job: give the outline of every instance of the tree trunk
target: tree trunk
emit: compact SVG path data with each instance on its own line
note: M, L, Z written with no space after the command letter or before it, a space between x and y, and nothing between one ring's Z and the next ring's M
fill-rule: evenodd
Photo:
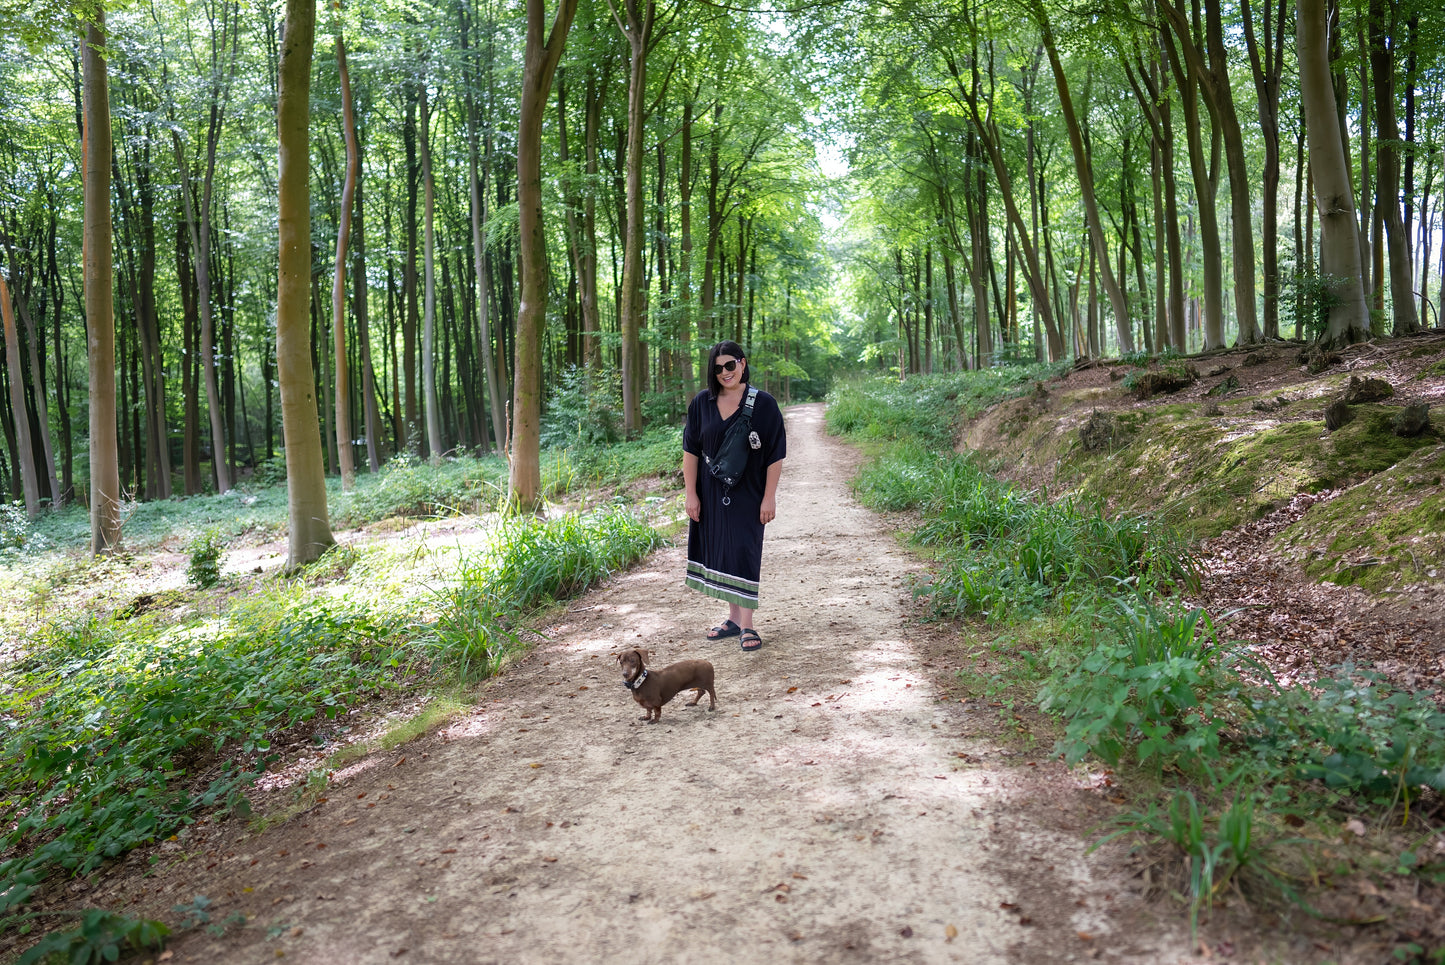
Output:
M309 91L315 22L315 0L287 0L285 28L279 64L277 116L279 138L278 191L279 238L277 316L277 362L288 486L289 568L295 568L318 559L335 541L329 524L317 399L311 358L309 313L311 273L311 239L309 185Z
M476 351L484 372L492 432L499 448L505 445L505 413L497 378L495 358L491 350L492 339L489 297L489 276L484 234L487 220L487 189L483 172L490 171L492 150L490 127L486 135L485 165L479 146L481 124L475 97L477 74L472 73L472 82L465 85L465 104L468 128L468 178L475 281L474 293L477 304L478 331ZM469 32L464 18L461 35L463 52L467 51Z
M1214 113L1207 110L1210 122L1208 128L1210 140L1207 157L1204 141L1205 129L1199 114L1200 89L1198 81L1167 32L1162 31L1184 111L1184 120L1191 172L1195 186L1199 216L1203 291L1205 350L1224 347L1224 331L1223 256L1218 222L1217 201L1219 158L1221 145Z
M444 446L441 425L441 414L437 391L435 337L436 317L435 260L435 192L430 133L429 81L423 77L420 90L419 138L424 200L424 305L422 351L423 387L428 449L431 465L440 465Z
M1287 0L1263 0L1265 44L1261 47L1256 40L1253 18L1248 0L1242 0L1241 15L1258 100L1260 126L1264 141L1265 159L1261 182L1262 211L1263 295L1262 335L1269 339L1279 339L1278 190L1281 162L1279 115L1281 82L1284 60L1284 45L1289 17Z
M1376 139L1378 200L1376 205L1388 247L1393 333L1398 336L1420 331L1413 290L1413 272L1410 234L1402 218L1399 196L1400 168L1400 136L1395 105L1395 57L1392 42L1395 32L1393 6L1385 0L1370 0L1370 58L1378 129Z
M535 509L541 501L540 459L541 339L546 321L547 286L546 237L543 229L541 155L541 130L552 81L577 5L577 0L561 0L549 34L544 41L545 0L526 0L527 23L517 146L517 171L521 294L516 326L512 424L513 430L508 499L525 512Z
M4 341L9 382L9 402L16 432L14 455L18 464L27 515L32 520L39 518L40 502L38 480L25 401L18 337L11 296L4 274L0 272L0 318L3 322Z
M1126 300L1110 266L1108 248L1095 196L1091 162L1084 145L1082 131L1056 45L1049 18L1041 2L1033 2L1033 12L1041 30L1042 40L1054 77L1074 159L1079 188L1084 205L1089 234L1101 269L1101 279L1114 312L1120 352L1132 352L1134 348Z
M622 0L626 21L617 23L630 45L630 70L628 100L626 157L626 213L621 304L623 421L626 434L630 439L641 430L640 396L645 376L639 363L641 354L640 331L644 302L642 286L643 264L643 211L642 160L645 119L646 61L655 16L656 0Z
M1331 345L1359 342L1369 337L1369 315L1365 303L1360 250L1350 169L1346 160L1342 132L1339 124L1328 50L1329 38L1325 0L1297 0L1297 39L1301 93L1308 137L1310 165L1321 221L1321 272L1332 297L1323 341Z
M332 324L334 359L334 425L343 493L349 493L355 489L355 469L350 414L350 386L349 367L346 352L346 261L358 175L359 161L353 100L343 38L338 28L335 46L339 77L346 156L346 168L341 197L332 290Z
M378 405L369 326L369 284L367 280L364 217L365 207L361 183L358 179L354 228L353 309L355 311L362 383L363 409L369 470L374 473L380 470L380 434L383 430ZM358 160L360 163L361 149L358 141Z
M82 53L85 97L85 131L83 139L84 227L83 275L88 336L89 396L91 548L93 555L108 554L118 548L121 532L117 421L110 198L111 130L106 64L102 52L106 42L104 9L96 6L93 20L87 24Z

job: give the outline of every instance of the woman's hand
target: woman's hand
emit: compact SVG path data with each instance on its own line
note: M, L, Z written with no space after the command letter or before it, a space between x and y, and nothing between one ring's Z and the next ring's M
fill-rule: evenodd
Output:
M699 522L701 506L700 499L693 490L689 490L686 494L685 499L685 511L688 518L694 522Z
M774 520L776 516L776 504L775 497L771 495L766 495L761 503L760 512L760 522L765 525Z

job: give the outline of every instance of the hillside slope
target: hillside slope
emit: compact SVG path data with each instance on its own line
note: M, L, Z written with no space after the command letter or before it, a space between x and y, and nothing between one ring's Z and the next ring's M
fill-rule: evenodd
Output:
M1445 672L1445 366L1445 331L1410 338L1373 341L1323 358L1297 343L1281 343L1137 366L1122 362L1088 363L983 412L960 427L958 449L973 452L1001 477L1054 496L1069 492L1096 496L1113 512L1155 513L1199 541L1206 576L1203 601L1215 614L1236 610L1233 631L1264 645L1283 647L1280 665L1333 663L1348 659L1385 662L1401 680L1417 686ZM1415 435L1397 435L1395 421L1420 404L1428 407L1429 422ZM1331 432L1324 410L1347 396L1355 400L1340 415L1348 420Z

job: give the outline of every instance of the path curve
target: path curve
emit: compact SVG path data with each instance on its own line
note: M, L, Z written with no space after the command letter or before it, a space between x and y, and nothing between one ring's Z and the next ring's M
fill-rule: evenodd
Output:
M686 548L671 546L575 603L547 642L487 688L473 715L429 739L371 758L332 785L325 803L279 829L235 842L208 874L213 922L240 911L249 921L218 936L191 929L173 943L173 961L228 962L391 963L671 962L698 953L711 962L1022 962L1096 958L1107 945L1107 961L1173 961L1111 926L1117 884L1092 882L1081 839L1023 816L1038 807L1036 771L975 765L990 752L976 738L979 715L948 696L949 676L921 650L907 614L907 579L919 566L847 491L857 453L824 433L821 404L788 409L789 452L763 557L760 653L702 640L702 631L726 614L721 604L682 587ZM716 664L718 710L668 704L658 725L645 725L618 676L614 654L637 644L651 649L655 665L702 656ZM1035 929L1016 905L1032 883L1039 896Z

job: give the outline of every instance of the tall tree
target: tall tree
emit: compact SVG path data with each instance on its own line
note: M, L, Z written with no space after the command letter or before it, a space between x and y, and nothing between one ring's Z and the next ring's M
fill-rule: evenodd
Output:
M1100 276L1114 313L1118 345L1121 352L1133 352L1134 346L1127 301L1110 265L1108 242L1104 232L1095 193L1091 159L1084 143L1083 133L1057 46L1051 20L1041 0L1032 0L1030 7L1041 32L1041 40L1052 70L1074 159L1079 188L1085 211L1089 236L1098 260Z
M440 465L444 446L441 424L442 417L436 374L435 190L435 183L431 139L429 77L423 76L420 84L419 139L424 201L424 305L422 355L424 404L426 411L427 441L431 465Z
M517 184L521 294L516 326L509 499L517 507L531 511L540 501L541 338L546 319L547 285L546 238L543 228L541 168L541 131L553 77L577 8L577 0L560 0L549 32L545 32L545 0L526 0L526 30L517 149Z
M1369 316L1365 300L1355 201L1330 62L1327 0L1296 0L1296 27L1301 95L1308 138L1310 167L1321 222L1320 241L1320 263L1323 283L1329 293L1328 321L1322 340L1329 344L1348 344L1369 338Z
M191 187L183 140L178 126L172 129L174 149L181 178L181 192L197 284L200 319L200 363L211 431L212 457L218 492L224 493L232 488L231 472L225 454L228 440L222 399L217 377L218 360L215 349L215 314L212 293L212 217L218 151L231 91L232 80L239 49L239 4L223 2L215 8L221 14L219 26L213 17L210 26L211 41L205 157L199 196L195 197ZM228 38L231 50L226 51Z
M1400 135L1396 112L1395 51L1398 45L1396 14L1398 5L1387 0L1369 0L1369 54L1378 130L1376 139L1377 161L1377 211L1388 248L1393 331L1397 335L1409 334L1420 330L1414 295L1412 251L1409 231L1401 215L1400 195Z
M113 264L110 202L111 132L107 68L103 53L106 43L104 6L97 4L88 10L82 52L84 91L83 177L84 181L84 299L88 334L91 551L98 555L108 554L118 547L121 531L114 318L113 313Z
M17 331L10 290L4 274L0 272L0 319L3 323L3 332L9 387L9 403L17 437L14 448L14 456L19 465L24 499L28 517L33 520L39 516L40 504L38 481L24 396L24 388Z
M342 31L338 24L335 46L339 77L346 156L346 167L341 197L332 290L332 321L335 374L334 383L335 433L343 492L351 492L355 486L355 468L350 417L350 384L346 345L346 261L359 169L359 157L353 100Z
M626 212L622 290L620 294L622 340L622 387L625 432L630 436L641 429L640 391L642 387L640 327L644 306L642 283L643 261L643 219L642 158L645 119L646 63L655 21L656 0L621 0L626 21L613 9L614 16L630 47L630 67L627 116L626 180Z
M310 300L311 256L309 130L310 81L315 25L315 0L287 0L285 27L280 53L277 97L278 159L278 222L277 367L281 401L288 490L288 566L295 568L315 560L335 542L329 525L323 456L310 345Z

